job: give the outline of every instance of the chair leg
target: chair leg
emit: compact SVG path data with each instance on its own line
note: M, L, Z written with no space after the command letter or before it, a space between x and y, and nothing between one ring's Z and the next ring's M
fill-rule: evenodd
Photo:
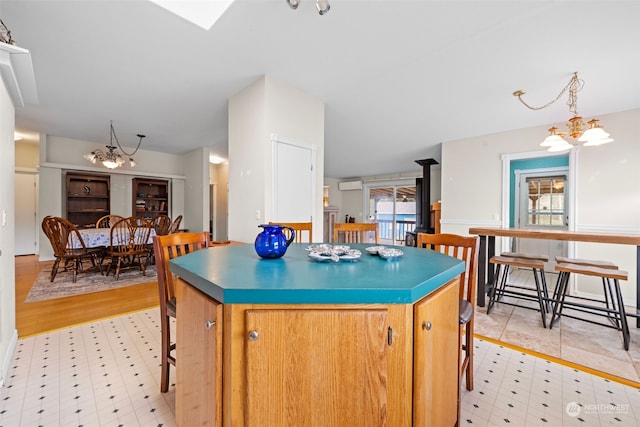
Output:
M58 258L57 257L52 267L50 279L50 282L53 282L57 274L60 262L60 259Z
M465 356L468 360L466 370L466 388L468 391L472 391L474 387L474 373L473 369L474 351L473 335L474 331L474 318L472 317L466 326L465 337L465 347L466 356Z
M546 303L543 297L543 291L541 288L541 281L538 277L537 269L533 268L533 273L536 289L537 296L540 309L541 318L542 320L543 328L546 328Z
M501 265L497 264L495 269L494 280L493 286L491 286L491 290L489 296L489 302L487 306L487 314L489 314L495 303L496 299L496 294L499 284Z
M552 317L549 325L549 329L552 329L553 325L559 321L561 315L566 294L567 285L569 280L569 273L565 272L560 272L557 282L556 289L554 293L556 297L554 304Z
M169 316L164 316L162 320L161 329L162 342L161 369L161 381L160 379L161 392L164 393L168 391L169 381L169 353L170 339L169 335L170 331L170 320Z
M617 300L618 306L618 314L620 318L621 325L621 329L623 336L624 349L628 351L629 347L630 337L630 333L627 320L625 311L624 304L621 292L618 279L614 279L614 285L615 295Z

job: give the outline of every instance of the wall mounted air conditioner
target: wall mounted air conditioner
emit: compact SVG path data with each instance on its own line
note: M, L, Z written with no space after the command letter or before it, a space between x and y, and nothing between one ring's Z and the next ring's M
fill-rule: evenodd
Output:
M343 182L339 182L338 185L339 190L343 191L346 190L360 190L363 188L362 183L362 181L347 181Z

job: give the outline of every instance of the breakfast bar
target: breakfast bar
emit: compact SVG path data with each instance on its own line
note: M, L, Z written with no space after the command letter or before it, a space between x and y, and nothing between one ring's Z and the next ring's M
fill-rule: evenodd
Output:
M634 312L627 312L628 316L636 317L636 327L640 328L640 235L600 233L576 232L561 230L498 228L473 227L469 229L469 234L480 236L478 263L477 305L483 307L485 303L485 296L486 288L494 282L494 273L489 264L489 260L495 255L496 237L537 239L614 244L631 245L636 246L636 308Z
M243 426L271 425L340 426L348 425L453 426L457 419L459 333L458 328L459 275L464 269L463 261L429 250L402 246L403 255L394 261L367 254L366 245L350 245L363 253L358 259L319 262L309 257L306 244L291 244L283 258L261 259L249 243L200 250L170 261L170 270L178 276L176 293L177 305L176 421L178 426L205 425Z

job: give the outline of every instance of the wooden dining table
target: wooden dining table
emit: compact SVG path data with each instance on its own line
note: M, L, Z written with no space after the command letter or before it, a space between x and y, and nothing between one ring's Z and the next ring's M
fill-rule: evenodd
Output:
M640 328L640 234L620 234L598 233L579 232L559 230L550 230L528 229L471 227L468 234L479 235L479 247L477 281L477 306L485 307L486 286L494 282L494 270L490 268L489 261L495 254L495 237L504 237L565 241L631 245L636 245L636 310L627 312L628 316L636 317L636 327Z

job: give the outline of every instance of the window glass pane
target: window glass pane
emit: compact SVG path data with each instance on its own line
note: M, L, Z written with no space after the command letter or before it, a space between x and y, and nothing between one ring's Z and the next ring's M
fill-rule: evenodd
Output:
M549 177L531 177L526 180L528 187L528 226L560 226L564 225L565 211L565 197L564 193L565 185L565 176L551 176Z

